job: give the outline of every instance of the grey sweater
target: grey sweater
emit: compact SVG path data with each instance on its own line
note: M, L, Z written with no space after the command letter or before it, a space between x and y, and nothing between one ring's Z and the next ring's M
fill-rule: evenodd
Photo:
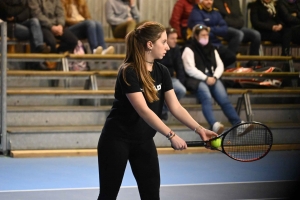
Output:
M65 26L65 21L64 10L60 0L28 0L28 4L31 11L32 16L38 18L42 27L45 27L51 29L52 26L56 25L60 25Z
M111 25L117 25L127 21L128 16L129 17L128 13L130 12L131 15L133 19L134 19L137 21L139 20L140 14L136 6L130 7L129 8L129 4L127 1L119 0L107 0L105 4L106 18L107 22Z

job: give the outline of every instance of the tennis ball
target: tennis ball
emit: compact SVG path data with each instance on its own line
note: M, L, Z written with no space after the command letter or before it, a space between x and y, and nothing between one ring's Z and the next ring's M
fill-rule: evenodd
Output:
M217 148L221 146L221 140L222 142L221 138L218 138L211 141L211 146Z

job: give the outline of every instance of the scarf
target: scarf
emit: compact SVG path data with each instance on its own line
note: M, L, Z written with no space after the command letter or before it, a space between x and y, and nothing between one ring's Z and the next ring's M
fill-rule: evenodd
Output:
M269 12L274 18L276 14L276 10L274 5L274 1L273 0L269 3L266 3L262 0L261 0L261 3L266 7L268 12Z
M205 72L205 69L207 69L211 75L213 74L212 67L214 68L213 71L216 67L216 63L214 51L214 47L209 42L206 46L202 46L195 38L192 38L190 42L190 45L195 52L194 51L195 57L195 62L196 66L200 71Z

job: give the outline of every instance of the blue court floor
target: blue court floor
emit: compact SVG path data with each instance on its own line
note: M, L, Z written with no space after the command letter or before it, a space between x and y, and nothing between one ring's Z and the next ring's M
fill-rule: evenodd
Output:
M299 193L300 189L299 181L300 175L300 151L271 151L266 157L258 161L247 163L235 161L220 153L183 154L159 155L161 175L161 200L197 200L202 199L206 200L229 199L300 199ZM0 200L23 200L54 199L58 200L62 199L75 200L84 199L88 200L96 199L98 194L98 176L97 157L70 157L48 158L13 158L0 156ZM117 200L134 200L139 198L135 180L131 172L130 167L127 167L119 195Z

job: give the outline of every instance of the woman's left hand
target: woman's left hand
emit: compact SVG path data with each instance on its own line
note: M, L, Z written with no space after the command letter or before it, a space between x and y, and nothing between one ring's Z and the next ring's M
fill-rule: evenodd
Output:
M176 135L170 139L172 147L176 150L183 150L187 148L187 145L185 141L177 135Z
M207 85L210 85L211 86L215 84L216 80L214 77L208 77L206 81Z
M210 139L218 136L218 134L210 130L203 128L199 128L198 127L197 132L200 136L203 141L208 141Z

